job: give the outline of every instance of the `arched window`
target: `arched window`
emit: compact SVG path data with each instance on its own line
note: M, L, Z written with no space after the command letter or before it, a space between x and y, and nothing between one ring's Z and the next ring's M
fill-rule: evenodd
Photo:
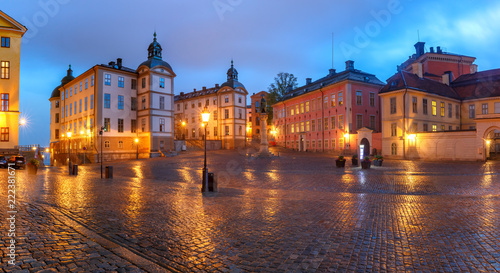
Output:
M391 155L397 155L397 147L396 143L392 143L391 146Z
M104 140L104 147L106 148L110 148L110 141L106 140L105 142Z

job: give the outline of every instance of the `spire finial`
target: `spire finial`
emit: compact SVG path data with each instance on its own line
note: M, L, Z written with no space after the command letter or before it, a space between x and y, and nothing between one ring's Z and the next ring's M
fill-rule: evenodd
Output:
M71 70L71 64L69 64L69 70Z
M231 59L231 67L233 67L233 59Z
M156 30L154 33L154 41L156 41L156 35L157 37L156 32Z

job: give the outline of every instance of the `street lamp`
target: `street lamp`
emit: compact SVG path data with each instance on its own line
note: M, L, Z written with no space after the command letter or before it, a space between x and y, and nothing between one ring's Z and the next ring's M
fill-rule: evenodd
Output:
M349 146L350 143L349 142L349 133L345 133L344 136L344 137L346 140L345 148L346 152L350 147Z
M204 110L201 115L202 115L202 122L204 123L205 131L205 143L204 162L203 174L202 185L202 192L207 192L209 191L208 186L208 177L207 162L206 158L207 144L207 139L206 135L210 113L207 109L206 105L204 109Z
M138 159L138 145L139 139L138 138L134 138L136 139L134 140L136 144L136 159Z
M69 175L73 174L72 173L71 167L72 169L71 160L71 140L72 132L67 132L67 134L66 134L68 138L69 144L69 156L68 154L69 160Z
M99 134L101 137L101 161L100 159L101 167L101 179L104 177L102 177L103 175L103 161L102 163L103 159L103 136L104 126L101 126L99 133Z

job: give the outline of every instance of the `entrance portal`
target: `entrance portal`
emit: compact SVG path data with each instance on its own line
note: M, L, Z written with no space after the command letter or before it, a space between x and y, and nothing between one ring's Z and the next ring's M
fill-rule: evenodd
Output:
M360 145L364 145L363 153L363 157L371 155L370 154L370 145L369 141L365 138L363 138L360 143Z

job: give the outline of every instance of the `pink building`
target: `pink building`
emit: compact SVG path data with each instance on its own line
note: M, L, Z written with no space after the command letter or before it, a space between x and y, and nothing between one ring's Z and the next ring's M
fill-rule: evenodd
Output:
M378 92L385 85L375 75L366 73L354 68L354 61L346 61L346 67L345 71L338 73L332 68L328 75L315 81L310 78L306 78L306 84L294 90L289 90L282 100L273 105L274 116L273 120L277 145L302 151L335 151L339 153L353 153L357 151L360 141L369 152L374 148L380 149L381 145L380 140L375 138L370 141L366 139L358 140L358 129L367 128L375 133L380 133L380 105Z

